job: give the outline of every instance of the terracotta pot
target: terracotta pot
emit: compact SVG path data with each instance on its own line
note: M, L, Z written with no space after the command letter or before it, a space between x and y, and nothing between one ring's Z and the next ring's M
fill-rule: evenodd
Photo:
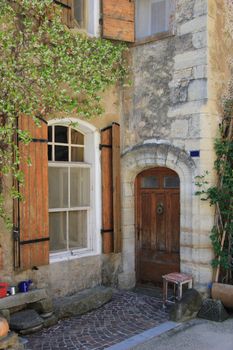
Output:
M233 308L233 285L224 284L218 283L213 283L212 285L211 294L213 299L216 299L221 300L221 301L225 307L232 308Z
M5 337L8 333L9 329L9 325L6 319L2 317L0 317L0 337Z

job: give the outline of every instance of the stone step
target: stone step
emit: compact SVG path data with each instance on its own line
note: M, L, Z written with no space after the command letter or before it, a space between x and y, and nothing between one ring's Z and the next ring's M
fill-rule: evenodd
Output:
M27 334L40 330L43 326L44 321L35 310L29 309L25 310L12 314L10 320L10 329L21 333L22 334Z
M100 286L94 288L85 290L70 296L61 297L54 300L54 307L55 313L59 319L83 314L100 307L104 304L111 300L112 296L113 289Z
M23 305L27 306L26 305L28 304L37 302L43 299L49 298L48 297L48 296L45 289L37 289L22 293L18 293L14 295L3 298L0 299L0 311L5 309L9 309L22 306Z

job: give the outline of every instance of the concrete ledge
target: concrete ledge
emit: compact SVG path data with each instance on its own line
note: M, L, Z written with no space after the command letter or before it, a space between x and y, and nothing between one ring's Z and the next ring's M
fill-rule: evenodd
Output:
M104 304L111 300L112 296L112 289L103 287L97 287L85 290L76 294L70 296L60 297L54 301L55 313L59 320L60 319L70 317L83 314L87 312L100 307Z
M25 293L18 293L12 296L7 297L3 298L0 299L0 310L9 309L20 306L29 304L44 299L48 298L47 294L45 289L38 289L30 291L29 291Z
M105 349L108 350L126 350L131 349L135 346L137 346L153 338L171 330L178 327L179 325L180 324L174 322L168 321L156 327L150 329L130 338L124 341L109 347Z

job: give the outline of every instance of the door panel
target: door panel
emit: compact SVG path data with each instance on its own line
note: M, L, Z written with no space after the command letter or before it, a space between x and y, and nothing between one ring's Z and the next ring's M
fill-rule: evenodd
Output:
M166 209L166 197L164 193L159 193L153 192L153 196L155 203L155 210L153 214L155 218L155 228L153 231L153 235L156 242L156 244L154 247L158 252L165 251L166 251L167 242L166 231L166 221L164 220L164 216L167 210Z
M180 256L179 252L180 242L179 238L180 236L180 200L179 179L171 182L171 186L166 187L165 177L171 176L178 177L175 172L166 168L156 168L145 171L137 176L136 183L136 208L137 242L136 251L137 280L142 282L145 281L157 283L162 282L162 275L171 272L178 272L180 268ZM153 181L148 180L153 176L157 178L157 185L153 187ZM143 184L151 184L151 189Z
M152 232L151 227L153 226L153 222L150 220L153 220L153 214L152 216L153 210L153 204L152 199L153 199L150 193L142 193L141 208L141 214L142 212L141 220L142 223L141 228L141 233L140 238L141 248L144 249L150 249L152 237L151 236Z

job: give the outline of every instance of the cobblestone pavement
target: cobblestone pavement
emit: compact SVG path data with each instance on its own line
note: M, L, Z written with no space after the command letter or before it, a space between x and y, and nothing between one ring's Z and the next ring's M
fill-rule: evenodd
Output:
M100 350L105 349L112 345L120 342L164 322L168 320L168 312L162 308L162 303L161 298L149 296L127 291L115 291L111 301L98 309L81 316L77 316L69 319L59 321L57 325L29 336L27 336L28 342L26 345L26 350L58 350L62 349L75 350Z

